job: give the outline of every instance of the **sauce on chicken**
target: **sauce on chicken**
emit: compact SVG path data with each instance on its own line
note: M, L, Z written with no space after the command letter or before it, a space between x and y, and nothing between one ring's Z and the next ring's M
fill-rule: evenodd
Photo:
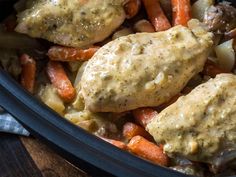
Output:
M221 74L216 76L216 78L198 86L191 92L188 95L180 97L176 102L161 112L147 124L147 129L157 142L164 144L164 151L171 156L180 156L195 161L213 163L215 156L225 149L235 146L236 138L235 134L236 130L236 76L232 74Z
M123 4L123 0L62 0L37 0L32 1L30 0L28 4L29 4L27 9L18 15L18 25L15 30L18 32L27 34L32 37L42 38L60 45L75 47L84 47L101 41L107 37L117 28L122 24L125 19L125 13L122 4Z
M92 59L87 64L80 83L81 89L80 93L84 98L86 108L93 112L122 112L140 107L153 106L157 106L165 102L181 91L191 77L200 72L203 68L207 56L212 45L212 33L207 32L196 19L189 22L189 28L181 26L177 26L163 32L151 33L139 33L119 38L111 42L99 49Z

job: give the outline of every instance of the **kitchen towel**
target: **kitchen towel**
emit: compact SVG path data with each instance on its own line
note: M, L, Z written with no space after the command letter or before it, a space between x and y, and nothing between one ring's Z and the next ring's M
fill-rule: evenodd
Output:
M16 134L20 135L29 136L29 132L25 129L24 128L23 126L14 119L14 117L4 111L0 109L0 132L3 132Z

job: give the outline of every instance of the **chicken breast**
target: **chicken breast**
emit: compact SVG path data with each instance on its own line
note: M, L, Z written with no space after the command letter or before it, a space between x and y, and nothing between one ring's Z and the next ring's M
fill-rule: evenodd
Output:
M156 142L164 144L164 151L171 156L179 155L194 161L198 161L212 163L215 156L224 150L231 147L235 147L236 139L236 75L230 74L221 74L205 83L200 85L193 90L186 96L181 97L173 104L164 110L148 123L147 128L148 132L153 136Z
M151 106L157 106L168 100L181 91L191 77L202 70L204 64L209 51L212 45L212 34L203 29L197 20L193 20L189 22L189 28L181 26L177 26L164 32L152 33L139 33L119 38L107 44L100 49L88 63L82 76L81 81L81 89L80 93L84 98L86 108L94 112L122 112L140 107Z
M125 13L122 5L124 0L56 0L29 0L28 9L24 11L18 15L18 26L16 27L16 31L22 33L28 34L32 37L42 38L55 43L66 46L78 47L82 47L96 43L101 41L107 37L118 27L122 24L125 18Z

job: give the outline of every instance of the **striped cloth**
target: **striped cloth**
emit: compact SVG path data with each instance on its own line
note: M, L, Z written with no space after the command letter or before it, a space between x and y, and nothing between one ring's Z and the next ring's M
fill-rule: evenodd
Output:
M20 124L9 114L4 111L1 110L1 107L0 109L0 132L3 132L16 134L20 135L29 136L29 132Z

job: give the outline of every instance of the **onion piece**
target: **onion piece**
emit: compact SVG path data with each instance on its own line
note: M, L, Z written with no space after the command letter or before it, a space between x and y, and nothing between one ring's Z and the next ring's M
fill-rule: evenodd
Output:
M216 57L217 55L218 62L221 68L225 69L225 70L230 72L233 68L235 63L235 53L233 45L234 41L234 39L232 39L230 40L225 42L215 47Z
M83 63L80 67L77 73L74 83L74 87L78 88L78 85L80 81L83 74L85 68L88 62L89 61L87 61Z
M212 5L214 4L214 0L198 0L193 4L192 9L192 14L193 18L197 18L198 20L203 21L205 12L206 10L207 9Z
M0 48L11 49L43 49L43 46L35 39L22 34L17 33L13 32L0 32Z

